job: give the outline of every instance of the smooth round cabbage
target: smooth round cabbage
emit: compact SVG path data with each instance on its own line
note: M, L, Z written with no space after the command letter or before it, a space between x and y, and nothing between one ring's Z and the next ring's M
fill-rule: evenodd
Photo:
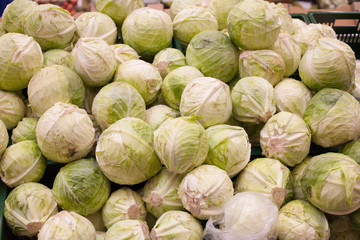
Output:
M95 213L101 209L110 195L110 182L101 171L95 159L81 159L70 163L61 168L54 180L52 191L59 205L62 209L75 212L84 216Z
M5 200L4 215L7 224L16 236L36 236L38 232L46 221L50 217L58 212L58 206L54 197L50 189L43 185L38 183L25 183L20 185L11 191Z
M138 118L143 119L145 115L146 108L144 100L135 88L129 84L125 82L113 82L103 87L95 97L93 101L92 108L92 113L102 130L104 130L117 121L123 118L128 117L134 117Z
M214 125L224 123L230 118L232 110L232 106L230 92L228 85L221 81L217 79L208 77L203 77L201 78L197 78L188 83L185 88L183 92L181 97L180 108L180 112L182 116L190 116L195 115L200 123L206 128Z
M243 0L211 0L208 7L214 13L217 20L219 26L219 30L222 30L227 28L227 20L230 10L238 3L242 1ZM203 2L206 2L206 0L205 1L203 0Z
M244 0L235 5L229 13L227 20L229 34L232 40L239 48L252 50L261 49L266 49L272 46L275 42L279 35L282 22L278 16L278 12L275 5L273 5L266 1L260 0Z
M210 10L206 8L197 6L192 6L185 8L178 13L173 20L173 24L174 34L175 37L182 45L187 46L194 37L201 32L209 30L218 30L218 24L217 20Z
M79 75L87 86L94 87L104 86L111 81L115 72L117 66L116 62L115 55L112 49L104 40L97 38L81 38L76 44L72 51L71 56L73 68Z
M33 11L33 8L37 6L37 3L31 0L15 0L8 4L4 10L2 17L2 23L3 27L6 32L10 32L23 33L23 26L26 19L26 18L31 11Z
M119 66L116 73L114 77L114 82L118 81L125 82L133 86L140 94L144 100L146 105L148 105L155 101L160 93L160 87L162 82L162 78L157 68L151 64L141 60L131 60L126 62L125 62Z
M51 4L44 4L33 7L28 14L24 23L23 29L25 34L33 37L40 45L42 50L45 51L58 48L62 49L68 47L72 43L76 29L75 21L69 12L59 6Z
M296 18L292 18L293 34L291 35L294 35L299 34L297 33L302 30L299 30L303 27L307 26L306 22L303 21L303 20Z
M48 109L58 102L68 103L73 104L79 107L83 106L85 95L85 88L83 83L81 79L78 74L69 68L64 66L58 65L54 65L47 67L45 67L38 71L31 79L28 86L27 91L29 102L31 107L35 114L39 117Z
M179 110L181 100L181 96L187 84L192 80L203 77L205 76L196 68L191 66L183 66L172 71L166 76L161 85L161 93L167 105L174 109Z
M163 168L160 172L148 181L145 183L143 191L142 198L146 204L147 209L154 217L158 218L166 212L172 210L184 210L183 206L178 194L178 189L181 182L184 176L182 175L170 172L167 168Z
M93 225L89 220L82 216L74 212L61 211L47 220L43 227L41 229L38 235L38 240L49 240L47 239L56 240L70 239L75 240L95 240L96 235L96 231Z
M149 230L146 222L137 220L122 220L120 221L119 221L113 225L107 230L105 239L108 240L130 240L128 239L135 240L150 240Z
M272 50L280 55L284 61L285 67L284 77L288 77L295 73L298 68L301 58L301 49L294 38L290 35L285 33L280 33L278 38L277 40L271 48L271 50Z
M186 65L186 59L184 55L180 50L172 48L166 48L157 53L154 58L153 64L159 71L163 79L172 71L178 68Z
M243 193L238 193L233 197L224 205L220 219L216 219L212 218L207 221L204 233L205 239L232 240L247 240L251 239L255 240L266 239L276 239L278 232L277 224L278 218L278 207L261 193L253 192L241 192ZM220 224L220 229L216 227Z
M233 109L233 116L238 120L244 122L257 123L264 123L276 112L276 108L274 98L274 88L268 81L263 78L259 77L246 77L239 80L234 87L231 92L231 96Z
M311 158L308 163L301 177L301 184L304 194L313 205L324 212L336 215L345 215L355 211L360 208L360 166L352 159L344 154L336 153L326 153Z
M274 86L280 82L283 78L285 73L286 67L284 61L280 55L274 51L270 50L257 50L255 51L244 51L240 54L239 61L239 72L240 78L249 77L255 76L264 78L268 81Z
M191 41L186 51L186 61L188 65L193 66L199 69L206 77L210 77L218 79L224 82L227 82L233 79L239 70L239 51L231 41L231 40L227 35L216 30L210 30L199 33L195 36Z
M193 117L181 117L166 121L154 132L154 148L158 157L170 172L182 174L190 171L194 168L201 165L205 160L208 153L209 145L205 130L201 124Z
M320 38L313 43L307 50L300 62L299 69L299 74L305 85L314 91L318 91L324 88L337 88L346 91L354 86L355 82L355 54L349 45L339 40L332 38Z
M294 179L294 188L293 199L298 200L302 200L307 201L307 199L303 192L301 184L301 178L311 157L306 157L302 162L297 165L292 169L291 173Z
M360 104L356 99L347 92L337 89L325 88L316 93L310 101L304 113L303 118L311 130L312 137L312 141L316 144L326 148L329 147L334 147L355 139L360 136Z
M41 116L38 122L36 130L36 138L40 149L44 156L55 162L66 163L85 157L90 151L94 142L95 136L95 131L91 121L85 110L79 108L72 104L56 103Z
M249 141L248 136L244 129L242 127L226 125L216 125L206 129L207 136L209 140L209 151L205 163L209 164L214 165L226 171L230 178L236 175L246 166L250 159L251 149L251 145Z
M117 28L114 21L107 15L99 12L85 12L78 17L75 22L77 29L77 33L80 38L91 37L97 37L105 41L109 44L115 44L117 37Z
M144 203L139 194L129 188L123 187L113 192L108 199L102 209L102 217L105 225L107 229L108 229L117 222L123 220L127 220L131 219L136 220L145 220L147 213Z
M355 160L359 165L360 163L360 139L358 138L354 140L345 144L340 151L340 153L342 153L350 157Z
M311 142L311 135L310 130L303 119L295 114L287 112L281 112L276 114L267 121L260 133L260 143L262 151L262 154L268 158L273 158L277 159L287 166L292 167L301 162L309 154Z
M165 105L156 105L146 110L144 120L145 122L149 123L154 131L160 127L162 123L169 119L174 119L179 116L179 112Z
M36 72L42 68L43 64L43 55L40 47L38 43L31 37L22 34L14 33L9 33L0 37L0 89L12 91L20 90L27 87L28 83L30 79Z
M201 6L206 7L205 2L206 1L200 0L174 0L172 4L171 5L170 10L170 14L172 21L178 13L184 9L188 7L195 6Z
M123 63L130 60L138 60L140 57L134 49L129 46L125 44L117 44L113 45L110 45L114 52L116 61L118 66Z
M17 93L13 92L4 91L0 90L0 120L5 124L6 128L6 129L10 130L16 127L19 121L24 117L25 113L25 105L22 99Z
M275 86L274 90L276 107L278 111L285 111L290 112L302 117L312 97L312 91L307 88L305 84L300 81L289 78L284 79Z
M352 215L337 216L331 215L327 215L330 228L330 240L342 240L346 239L353 240L358 239L360 238L360 234L358 228L351 217L353 215L351 214Z
M8 187L12 188L24 183L33 182L37 182L43 177L46 167L46 160L42 154L36 142L32 140L26 140L14 144L8 147L5 151L1 158L0 163L0 175L2 180Z
M222 205L224 204L232 198L234 194L233 184L230 178L224 170L212 165L203 165L196 168L187 174L185 176L181 182L178 191L179 196L184 208L190 212L193 216L203 220L218 216L222 210Z
M9 135L6 128L5 124L0 120L0 157L2 156L4 152L8 145L9 141Z
M136 9L144 7L144 1L142 0L96 0L95 2L97 11L105 14L111 17L118 27L121 27L127 15Z
M153 131L150 125L142 120L136 118L129 117L119 120L103 131L98 140L96 148L96 158L101 169L105 175L110 180L118 184L125 185L133 185L147 180L157 174L161 168L161 164L153 148Z
M279 234L278 239L281 240L289 239L294 240L306 239L319 240L325 240L329 239L330 235L330 230L327 219L323 213L308 202L300 200L295 200L288 203L280 209L278 218L279 220Z
M262 193L276 204L280 209L280 206L292 199L293 193L293 178L289 169L279 161L274 159L268 158L257 158L249 163L240 173L236 179L235 184L235 191L240 192L253 191Z
M50 66L53 65L62 65L66 67L71 67L70 58L71 60L71 53L67 51L60 49L53 49L48 51L43 54L44 60L44 67Z
M122 27L122 35L124 43L130 46L135 49L138 54L144 59L152 59L159 51L168 47L171 43L173 35L173 29L171 19L164 11L154 9L150 8L141 8L132 12L125 20Z
M323 37L332 38L336 39L336 34L333 28L330 26L323 24L315 24L311 23L306 25L299 28L298 31L295 31L294 38L301 48L301 54L304 55L308 47L309 46L313 44L316 40Z
M199 221L190 214L186 212L182 211L178 211L174 210L175 211L169 211L165 213L157 220L155 225L151 232L151 239L154 240L202 240L203 229Z

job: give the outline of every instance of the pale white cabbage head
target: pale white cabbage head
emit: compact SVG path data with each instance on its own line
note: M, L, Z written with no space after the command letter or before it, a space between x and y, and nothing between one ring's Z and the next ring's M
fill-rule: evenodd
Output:
M130 46L135 49L138 54L144 59L149 60L153 58L159 51L168 47L171 43L173 35L173 28L171 19L168 14L163 11L145 7L138 9L129 14L129 15L125 20L122 27L122 36L124 43Z
M60 49L53 49L48 51L43 54L44 60L44 67L50 66L53 65L62 65L66 67L71 67L70 58L71 60L71 53L67 51Z
M221 216L219 219L211 218L207 221L204 233L205 239L228 240L272 240L277 239L278 233L278 208L275 204L262 194L257 192L241 192L243 193L238 193L227 202L222 208ZM220 228L216 227L220 224Z
M90 151L94 142L95 136L95 131L91 120L85 110L81 109L74 105L62 103L58 102L46 111L40 118L37 124L36 133L36 138L40 149L44 156L50 160L61 163L67 163L86 156Z
M259 77L246 77L239 80L234 87L231 92L231 96L233 109L233 116L238 120L243 122L258 123L262 123L267 121L276 111L276 107L274 97L274 89L272 85L266 79Z
M178 117L180 118L170 119L164 122L154 133L154 148L158 157L170 172L182 174L190 171L194 168L200 166L205 160L208 153L209 145L205 130L201 124L197 121L195 117Z
M31 0L15 0L8 4L4 10L2 17L2 23L3 27L6 32L10 32L23 33L23 27L25 20L27 16L33 9L33 8L37 6L37 3Z
M10 130L16 127L19 121L24 117L25 113L25 105L22 99L16 92L4 91L0 90L0 119L5 125L8 130Z
M311 135L310 130L303 119L295 114L287 112L279 112L270 118L266 123L260 133L260 143L262 151L262 154L268 158L273 158L277 159L287 166L292 167L304 160L307 155L309 154L311 142Z
M171 108L166 105L159 104L152 107L146 110L144 120L145 122L149 123L152 127L154 131L160 127L162 123L169 119L174 119L180 115L179 112Z
M324 214L310 203L302 200L295 200L288 203L281 208L279 212L278 222L279 234L279 240L289 239L298 240L304 239L323 240L328 240L330 237L330 230L328 222Z
M115 55L112 49L104 40L97 38L80 38L76 44L71 54L72 67L79 75L87 86L94 87L104 86L111 81L115 72L117 66L116 63Z
M203 239L202 237L203 233L203 229L200 222L196 219L190 214L184 211L180 211L172 210L174 211L169 211L165 213L158 218L154 227L151 232L151 239L154 240L199 240Z
M145 220L147 213L145 205L139 194L129 188L123 187L111 193L110 197L108 199L102 209L102 217L105 225L108 230L112 226L117 222L123 220L127 220L131 219L136 220Z
M274 51L280 55L284 61L285 65L285 70L284 77L288 77L291 75L295 73L295 72L298 68L301 58L301 49L297 42L296 41L290 34L284 33L280 33L278 39L270 49Z
M208 30L218 30L218 24L217 20L210 10L206 8L197 6L192 6L185 8L178 13L173 20L173 24L174 34L175 37L182 45L187 46L193 38L199 33Z
M186 175L181 182L178 192L181 201L185 209L189 211L193 216L199 219L205 220L211 217L216 217L220 215L222 211L222 205L224 204L232 198L234 194L233 184L230 178L224 170L212 165L203 165L194 169Z
M79 107L83 106L85 95L85 88L83 83L81 79L78 74L69 68L61 65L53 65L48 67L45 67L38 71L31 79L28 86L27 91L29 102L30 105L35 114L39 117L48 109L58 102L68 103L73 104Z
M306 22L303 21L297 18L292 18L293 34L291 35L295 35L300 31L302 30L299 30L303 27L307 26Z
M280 31L282 33L289 34L293 34L293 28L292 17L289 13L287 8L280 2L280 3L275 4L275 11L277 12L278 16L280 19L280 26L281 24Z
M146 204L147 209L154 217L158 218L166 212L173 210L184 210L183 206L178 194L178 189L184 175L173 173L164 167L159 173L149 180L145 184L143 189L142 198Z
M185 66L186 66L186 59L184 55L180 50L172 48L166 48L157 53L154 58L153 64L159 71L163 79L172 71L180 67Z
M308 89L304 83L300 81L290 78L286 78L276 85L274 89L276 108L277 106L277 111L285 111L290 112L302 117L313 95L310 89Z
M201 124L206 128L215 125L219 124L224 123L230 118L232 110L232 106L230 92L228 85L218 79L207 77L202 78L197 78L188 83L185 88L183 92L181 97L180 108L180 112L182 116L196 116Z
M22 34L16 33L9 33L0 37L0 89L11 91L15 91L20 90L27 87L28 83L30 79L36 72L42 68L43 64L43 55L39 44L31 37Z
M4 213L5 220L12 231L16 236L36 236L43 225L49 218L58 212L58 206L54 197L50 189L42 184L36 183L25 183L20 185L11 191L5 200Z
M107 230L105 239L108 240L127 240L129 239L134 240L150 240L149 230L146 222L145 221L135 220L122 220L117 222L113 225Z
M355 54L351 47L342 41L332 38L319 38L310 46L308 48L301 60L299 66L299 74L302 81L313 91L318 91L324 88L335 88L347 91L348 89L352 89L355 83L355 70L356 62Z
M155 101L160 93L160 89L162 81L162 78L157 68L151 64L142 60L131 60L125 62L119 66L116 73L114 77L115 82L119 81L121 82L125 82L133 86L140 94L144 100L146 105L150 104Z
M344 215L349 214L359 209L360 203L360 167L352 158L340 153L329 153L318 155L311 158L307 164L301 178L301 184L304 194L313 205L323 211L323 212L335 215Z
M217 125L207 128L206 131L209 141L209 152L205 161L205 163L209 164L214 165L226 171L229 177L233 177L239 173L248 163L250 161L251 149L251 145L249 141L248 136L244 129L241 127L222 124L223 125Z
M235 184L235 191L240 192L253 191L262 193L276 204L279 208L285 203L291 200L293 195L293 178L289 169L279 161L275 159L267 158L257 158L249 163L240 173L236 179Z
M116 44L114 45L110 45L114 52L117 64L117 66L118 66L123 63L130 60L138 60L140 57L134 49L129 46L125 44Z
M105 41L109 44L115 44L117 37L117 28L114 21L107 15L99 12L85 12L78 17L75 22L77 29L77 33L80 38L91 37L97 37Z
M76 27L74 19L68 11L64 9L59 6L51 4L44 4L33 7L25 19L23 29L25 34L33 37L40 45L42 50L45 51L58 48L62 49L68 47L72 43L76 29Z
M74 212L62 211L48 219L41 229L38 235L38 240L46 240L50 239L55 240L69 239L76 240L96 240L96 231L93 225L89 220L82 216Z

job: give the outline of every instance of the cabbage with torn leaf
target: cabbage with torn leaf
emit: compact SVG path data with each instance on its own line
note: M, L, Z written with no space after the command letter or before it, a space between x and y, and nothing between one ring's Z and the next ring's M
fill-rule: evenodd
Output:
M169 211L165 213L157 220L155 225L151 232L151 236L152 240L199 240L203 239L202 237L203 233L203 229L199 221L190 214L186 212L173 210L174 211Z
M42 154L36 142L32 140L27 140L17 143L13 144L7 148L1 158L0 163L0 175L2 180L8 187L12 188L24 183L33 182L37 182L43 177L46 167L46 160Z
M318 91L324 88L337 88L346 91L353 89L355 82L355 54L349 45L339 40L332 38L320 38L310 45L302 58L299 65L299 74L302 81L313 91Z
M301 117L304 115L305 110L309 103L312 96L312 92L306 86L303 82L290 78L285 78L275 86L274 90L276 107L277 107L277 111L285 111L293 113Z
M360 166L351 158L343 154L331 152L315 156L310 159L301 177L301 184L304 194L313 205L323 211L323 212L335 215L344 215L349 214L360 208L360 186L359 182L360 176Z
M80 38L91 37L97 37L105 41L109 44L115 44L117 37L117 28L114 22L108 15L98 12L85 12L78 17L75 22L77 29L77 33Z
M293 195L293 178L289 169L279 161L274 159L268 158L257 158L249 163L240 173L236 179L235 184L235 191L238 192L253 191L262 193L276 204L280 209L280 206L292 199Z
M223 124L224 125L216 125L208 128L206 131L209 141L209 152L205 161L205 163L209 164L214 165L226 171L230 178L236 175L246 166L250 159L251 147L247 134L243 128L236 126L227 125Z
M141 8L132 12L125 20L122 27L122 36L125 44L130 46L135 49L138 54L143 58L148 60L153 58L159 51L168 47L171 43L173 35L173 28L171 18L163 11L150 8Z
M102 217L105 225L107 229L108 229L117 222L119 221L132 219L135 220L145 220L147 213L144 202L142 200L139 194L129 188L123 187L113 192L108 199L102 209Z
M48 109L58 102L69 103L81 107L83 104L85 96L85 88L83 83L81 79L78 74L69 68L64 66L58 65L53 65L48 67L45 67L38 71L31 79L28 86L27 90L29 102L31 107L35 114L39 117Z
M50 217L58 212L58 206L54 197L50 189L43 185L38 183L25 183L20 185L11 191L5 200L4 215L6 221L13 233L17 236L36 236L38 232L46 221Z
M233 109L232 108L233 115L236 119L243 122L258 123L264 123L276 112L276 108L274 98L274 89L272 85L266 79L259 77L246 77L239 80L234 87L231 92L231 96Z
M71 60L71 53L67 51L60 49L53 49L48 51L43 54L44 60L44 67L50 66L53 65L62 65L66 67L71 67L70 58Z
M96 231L93 225L89 220L82 216L74 212L62 211L48 219L41 229L38 235L38 240L46 240L50 239L55 240L69 239L76 240L95 240L96 235Z
M27 87L28 83L30 79L36 72L42 68L43 64L43 55L40 47L38 43L31 37L22 34L16 33L9 33L0 37L0 89L11 91L15 91L20 90Z
M138 60L140 57L134 49L129 46L125 44L117 44L113 45L110 45L114 52L116 61L118 66L123 63L130 60Z
M68 11L64 9L59 6L51 4L44 4L33 7L28 14L24 23L24 33L29 36L32 36L40 45L42 50L45 51L58 48L62 49L68 47L72 43L76 29L76 27L74 19Z
M224 123L230 118L232 110L232 106L230 92L228 85L221 81L217 79L208 77L203 77L201 78L197 78L189 82L186 86L183 92L181 97L180 108L180 112L182 116L191 116L193 115L197 117L199 122L206 128L215 125L219 124Z
M172 48L166 48L157 53L154 58L153 64L159 71L163 79L172 71L178 68L186 65L186 60L184 55L180 50Z
M165 105L159 104L161 105L156 105L146 110L144 120L145 122L149 123L154 131L160 127L162 123L169 119L174 119L179 116L179 112Z
M339 89L325 88L316 93L310 101L304 113L303 118L311 130L312 137L312 141L316 144L326 148L329 147L334 147L355 139L359 137L360 133L360 104L355 98L348 93Z
M76 44L71 54L71 59L73 68L79 75L87 86L94 87L104 86L111 81L115 72L116 68L116 62L115 55L112 49L104 40L97 38L81 38Z
M203 165L194 169L185 176L181 182L178 192L180 199L183 204L184 208L190 212L195 217L203 220L220 215L222 210L222 206L233 197L234 193L233 183L225 171L213 165Z
M98 123L102 130L104 130L117 121L123 118L128 117L134 117L138 118L143 119L145 115L146 108L144 100L135 88L129 84L125 82L112 82L101 89L95 97L93 101L92 108L92 113L97 123Z
M160 87L162 82L162 78L157 68L151 64L147 62L140 60L131 60L126 62L125 62L119 66L116 73L114 77L115 82L119 81L121 82L125 82L133 86L140 94L145 101L146 105L150 104L155 101L160 93Z
M30 12L34 10L32 9L37 6L37 3L31 0L15 0L8 4L4 10L2 17L2 23L3 27L6 32L10 32L23 33L23 26L26 19L26 18Z
M119 120L103 131L98 140L95 154L100 168L105 175L110 180L118 184L125 185L133 185L147 180L157 174L161 168L161 164L153 148L153 130L149 124L140 119L131 117L127 117Z
M85 110L81 109L74 105L62 103L56 103L41 116L38 122L36 130L36 138L40 149L44 156L50 160L61 163L66 163L85 157L90 151L94 142L95 136L95 132L93 124Z
M150 240L149 230L146 222L138 220L122 220L117 222L113 225L107 230L105 239L108 240L129 240L127 239L136 240Z
M5 125L8 130L10 130L16 127L19 121L24 117L25 113L25 105L22 99L16 92L4 91L0 90L0 119Z

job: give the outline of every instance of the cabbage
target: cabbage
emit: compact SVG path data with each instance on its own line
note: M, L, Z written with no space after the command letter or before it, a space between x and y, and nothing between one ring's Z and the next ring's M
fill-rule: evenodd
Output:
M37 5L36 2L29 0L15 0L8 4L4 10L2 18L3 26L3 27L6 32L10 32L23 33L23 26L27 16L30 14Z
M6 129L10 130L16 127L19 121L24 117L25 111L25 105L22 99L17 93L13 92L4 91L0 90L0 120L5 124L6 128Z
M44 53L43 58L44 56L44 67L50 66L53 65L62 65L66 67L71 67L70 58L71 60L71 53L67 51L60 49L53 49Z
M118 66L123 63L130 60L137 60L140 58L136 51L132 48L129 46L125 44L116 44L110 46L113 50L115 55L116 61Z
M180 50L172 48L167 48L163 50L162 50L155 55L154 59L153 64L159 71L163 79L172 71L178 68L186 65L186 59L184 55Z

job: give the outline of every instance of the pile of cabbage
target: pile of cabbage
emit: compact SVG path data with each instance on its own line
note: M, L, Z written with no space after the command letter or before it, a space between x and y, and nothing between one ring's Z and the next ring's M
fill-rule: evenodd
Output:
M307 24L291 17L282 5L259 0L174 0L168 16L165 12L145 7L142 0L96 0L97 12L85 13L75 20L67 11L50 4L38 5L30 0L14 0L5 10L0 27L0 177L9 190L3 213L8 227L18 237L36 237L40 240L75 239L193 240L332 239L360 239L360 102L359 64L352 49L346 44L336 39L336 34L331 27L318 24ZM172 48L174 40L181 44L181 49ZM261 149L261 154L255 154L255 149Z

